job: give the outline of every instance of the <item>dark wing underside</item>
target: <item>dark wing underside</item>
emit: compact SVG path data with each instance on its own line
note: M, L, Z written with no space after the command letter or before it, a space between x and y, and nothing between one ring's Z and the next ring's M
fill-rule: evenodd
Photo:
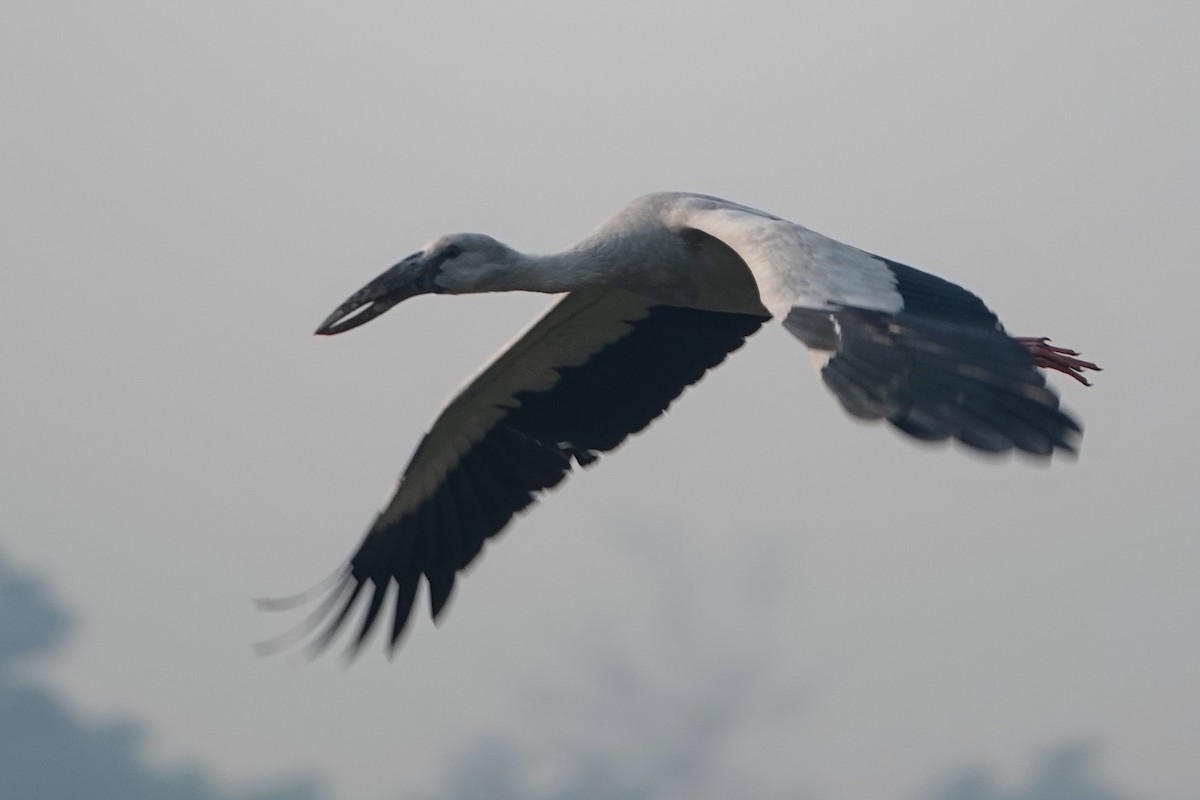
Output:
M885 419L905 434L924 440L956 439L977 450L998 454L1014 448L1037 456L1049 456L1057 449L1073 452L1079 424L1059 408L1058 396L1048 388L1029 351L1004 332L996 316L973 294L950 282L882 258L894 274L905 306L902 312L890 313L847 307L830 310L794 308L783 324L810 348L832 353L820 374L849 414L865 420Z
M315 653L327 645L364 594L370 599L351 646L356 651L377 623L390 591L394 593L390 648L395 648L410 616L422 575L428 583L432 616L437 617L450 597L457 573L478 555L486 539L502 531L515 514L534 502L538 493L561 482L576 463L586 465L656 419L685 388L719 363L762 325L766 317L644 304L641 318L628 322L623 335L598 349L576 366L553 367L558 380L542 391L515 391L504 398L503 409L493 402L480 412L497 418L472 440L453 443L462 452L427 495L399 515L390 507L382 512L328 596L301 627L306 630L323 627L311 645ZM444 443L449 437L439 428L452 412L461 416L462 401L488 374L487 370L444 411L413 457L395 496L400 498L434 436ZM508 350L512 353L544 333L537 324ZM573 300L574 294L560 302L546 319ZM454 424L469 427L470 420L456 419ZM592 307L602 307L607 295Z

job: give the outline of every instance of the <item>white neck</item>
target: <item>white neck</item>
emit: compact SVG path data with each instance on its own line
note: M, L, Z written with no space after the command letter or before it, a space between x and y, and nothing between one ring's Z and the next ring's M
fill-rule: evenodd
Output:
M515 252L495 290L519 290L549 293L561 293L589 287L619 284L622 265L628 263L611 244L585 240L571 249L551 254L528 254Z

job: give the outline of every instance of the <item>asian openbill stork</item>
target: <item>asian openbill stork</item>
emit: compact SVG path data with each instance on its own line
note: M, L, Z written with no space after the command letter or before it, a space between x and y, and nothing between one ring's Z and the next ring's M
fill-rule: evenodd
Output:
M393 593L390 649L394 649L409 619L422 575L428 584L432 616L437 619L451 594L456 576L539 493L561 482L575 464L586 466L662 414L675 398L770 319L777 319L812 352L824 382L849 414L863 420L885 419L905 435L928 441L953 438L978 451L995 454L1016 449L1045 460L1058 450L1071 452L1082 427L1064 411L1037 368L1059 370L1086 384L1080 370L1098 368L1043 338L1011 338L980 298L949 281L846 245L770 214L710 196L662 192L637 199L572 248L552 255L526 255L482 234L452 234L435 240L365 285L322 322L315 333L329 336L356 328L413 295L522 291L567 294L507 346L449 401L419 445L390 497L349 562L332 577L325 599L293 633L268 644L268 649L320 627L310 647L323 649L364 595L369 601L350 648L359 648ZM266 603L286 607L303 598Z

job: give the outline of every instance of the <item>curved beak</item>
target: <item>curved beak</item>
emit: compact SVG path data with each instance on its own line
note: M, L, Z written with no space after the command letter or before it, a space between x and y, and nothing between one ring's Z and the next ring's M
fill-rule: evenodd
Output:
M406 258L384 272L352 295L322 322L314 333L318 335L332 335L344 332L362 325L377 317L407 298L433 291L437 271L436 266L421 262L422 252L418 252Z

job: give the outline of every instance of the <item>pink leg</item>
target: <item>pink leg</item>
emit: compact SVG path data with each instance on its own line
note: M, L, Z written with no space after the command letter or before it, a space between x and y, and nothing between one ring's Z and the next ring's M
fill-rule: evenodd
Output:
M1098 371L1102 370L1095 363L1074 358L1079 355L1077 351L1050 345L1049 337L1013 337L1021 344L1029 350L1039 368L1056 370L1070 376L1085 385L1092 385L1081 373L1083 369Z

